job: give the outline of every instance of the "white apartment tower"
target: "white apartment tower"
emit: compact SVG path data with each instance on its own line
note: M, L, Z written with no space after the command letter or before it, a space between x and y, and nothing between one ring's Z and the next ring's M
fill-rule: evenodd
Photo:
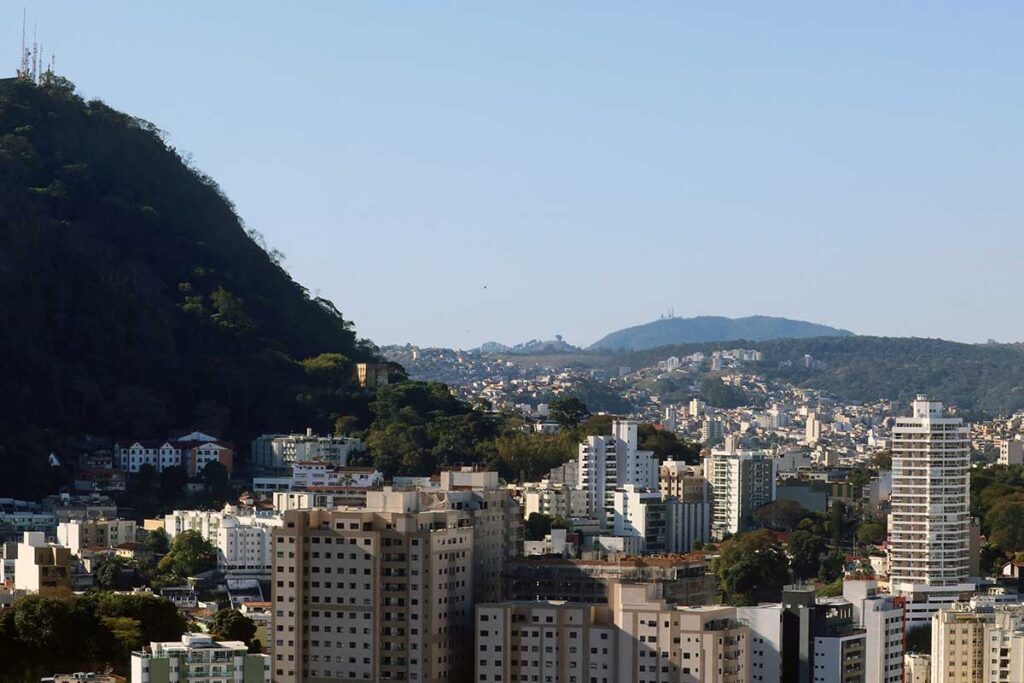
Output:
M970 544L969 429L961 419L944 416L942 403L919 395L913 403L913 416L898 418L892 432L892 509L890 525L890 585L893 593L908 598L907 613L908 628L926 624L939 608L947 607L975 588L969 580Z
M712 488L712 536L716 539L721 539L727 535L746 531L751 525L750 515L756 508L775 500L777 460L768 453L751 451L729 452L717 450L705 458L704 473Z
M652 451L638 451L637 422L630 420L615 420L612 426L613 435L607 436L591 436L579 445L577 487L587 492L587 513L600 520L605 529L613 526L614 493L616 488L629 484L642 488L658 489L658 462Z

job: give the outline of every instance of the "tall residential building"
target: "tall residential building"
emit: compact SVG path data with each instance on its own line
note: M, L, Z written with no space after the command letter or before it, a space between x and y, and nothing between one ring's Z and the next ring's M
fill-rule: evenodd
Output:
M207 634L184 634L179 642L154 642L146 649L132 653L131 664L131 683L138 683L254 683L270 683L272 679L269 655L250 654L245 643L238 641L215 641Z
M662 427L666 432L674 433L677 429L678 410L676 406L670 405L665 408L664 410L662 422Z
M710 540L711 516L711 488L700 466L692 466L673 460L667 460L659 467L659 489L665 501L665 551L672 553L684 553L692 551L696 542L704 543Z
M852 605L854 619L865 632L865 683L904 683L905 599L877 593L877 581L870 579L858 579L847 577L843 584L843 596Z
M693 551L697 543L704 544L711 540L711 532L712 506L709 499L702 502L686 502L673 498L669 498L664 502L665 510L665 551L669 553L688 553Z
M999 682L1004 681L1024 681L1024 606L1017 604L1008 605L998 604L985 596L973 598L969 603L958 603L935 613L932 623L931 683L953 683L967 681Z
M613 528L613 495L616 488L628 484L644 488L656 489L658 484L658 462L653 452L638 450L637 422L629 420L617 420L612 423L613 434L609 436L591 436L579 446L577 487L587 492L587 504L588 514L598 519L605 529Z
M970 580L970 541L969 428L958 418L944 416L942 404L919 395L913 403L913 416L897 418L892 431L892 483L889 549L890 553L890 591L908 599L908 628L926 624L937 610L970 594L975 589Z
M473 666L463 645L471 639L473 603L501 599L501 570L507 560L522 553L522 512L507 491L498 488L496 473L460 470L441 473L441 488L426 490L396 490L389 487L367 493L366 508L291 510L284 514L284 526L274 532L273 613L272 651L275 683L329 680L383 680L448 681L468 675Z
M776 459L766 452L743 451L732 453L716 450L704 459L704 473L712 488L713 513L712 522L712 536L718 539L750 529L752 524L750 515L757 508L776 499Z
M812 413L807 416L805 427L805 441L810 444L815 444L820 440L822 433L822 423L817 416L818 415Z
M700 434L701 441L707 444L721 440L724 436L724 427L723 422L719 419L710 417L706 417L702 423Z
M285 512L285 525L274 533L275 567L272 580L273 628L271 643L273 680L277 683L302 683L328 680L365 681L393 680L442 681L464 677L470 664L462 644L471 640L473 580L472 520L467 512L452 510L376 512L355 509L319 510Z
M1000 450L998 460L998 464L1010 466L1024 464L1024 442L1019 437L1012 439L1005 439L1000 441Z
M652 596L644 585L617 585L606 605L557 602L516 602L486 603L477 605L476 680L481 682L528 681L563 681L569 683L615 683L622 680L643 683L741 683L747 681L749 628L736 619L736 609L724 606L686 607L669 605Z
M666 548L666 504L658 491L644 489L628 484L615 490L613 494L613 520L612 529L615 536L638 537L642 540L642 548L644 553L655 554L664 552Z

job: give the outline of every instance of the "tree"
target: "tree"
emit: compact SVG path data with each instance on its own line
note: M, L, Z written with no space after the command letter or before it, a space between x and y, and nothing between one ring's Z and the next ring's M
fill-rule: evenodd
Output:
M100 560L97 564L93 573L96 586L101 589L105 589L109 590L120 589L124 587L124 583L121 579L122 571L128 568L129 565L126 559L113 555L108 555Z
M725 409L735 408L747 404L746 396L741 388L726 384L720 379L713 377L707 377L700 383L700 394L706 404Z
M996 544L1005 551L1015 552L1019 550L1024 550L1024 495L1017 495L1002 497L995 503L986 515L984 520L989 530L989 541Z
M656 428L651 424L644 423L638 426L638 446L640 450L653 451L659 461L670 459L685 462L692 465L700 463L700 445L682 441L674 433Z
M863 487L868 484L870 480L870 476L866 470L857 468L850 471L848 475L848 482L852 490L852 494L855 501L860 501L863 497Z
M799 579L809 579L817 575L820 567L820 558L828 548L821 536L805 530L797 530L790 533L787 542L793 576Z
M236 609L226 608L217 612L210 622L209 629L217 638L223 640L240 641L250 646L257 630L255 623Z
M905 640L907 652L931 654L932 626L929 622L911 630L907 631Z
M885 541L887 532L884 524L873 521L866 521L859 526L856 536L858 542L862 544L879 544Z
M184 467L180 466L170 466L162 470L160 474L160 500L163 505L172 505L179 500L188 481L188 474Z
M832 583L842 578L844 573L845 561L844 555L837 550L833 550L822 559L818 574L819 581L826 583Z
M725 603L733 605L754 605L761 602L778 600L782 589L790 580L787 556L773 534L765 530L738 535L723 545L721 554L713 563Z
M549 416L564 428L572 428L578 426L582 420L586 418L589 413L586 406L581 400L574 396L562 396L552 400L549 405Z
M210 570L217 567L217 549L197 531L189 530L176 535L169 551L161 560L158 566L163 570L170 570L180 577L194 576Z
M162 528L158 528L149 532L146 536L144 542L147 548L155 554L160 555L166 554L170 548L170 539L168 533Z
M872 459L874 466L881 470L891 470L892 464L892 456L891 451L885 450L875 453Z
M752 513L754 520L759 526L780 531L789 531L795 529L803 518L808 516L809 512L796 501L788 500L777 500L761 506Z
M210 496L219 501L226 501L231 497L232 492L229 475L226 467L221 463L217 461L211 461L204 466L201 473L201 477Z
M531 541L542 541L546 535L550 533L552 526L552 519L549 515L533 512L528 517L525 523L525 539Z

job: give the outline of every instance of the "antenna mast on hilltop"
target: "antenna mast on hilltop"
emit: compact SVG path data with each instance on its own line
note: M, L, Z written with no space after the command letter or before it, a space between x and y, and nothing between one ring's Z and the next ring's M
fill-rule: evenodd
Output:
M25 9L23 7L23 22L20 61L20 66L16 73L19 78L29 78L29 51L26 46L26 30L27 14Z
M55 56L52 51L48 66L43 53L43 46L38 40L38 27L34 23L33 32L33 40L31 45L27 45L27 12L23 9L22 41L19 67L16 72L16 77L38 84L43 77L54 72L55 64Z

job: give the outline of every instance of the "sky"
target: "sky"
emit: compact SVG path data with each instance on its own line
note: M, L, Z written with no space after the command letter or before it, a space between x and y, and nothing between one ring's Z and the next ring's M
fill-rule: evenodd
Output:
M409 343L468 348L489 340L511 343L559 335L584 346L613 330L653 320L672 307L677 315L779 315L843 327L862 334L934 337L965 341L1024 341L1022 307L1024 112L1024 3L817 3L509 3L38 1L0 2L0 73L17 67L23 6L57 68L83 94L155 123L228 193L246 225L263 233L296 280L335 303L361 334L380 344Z

